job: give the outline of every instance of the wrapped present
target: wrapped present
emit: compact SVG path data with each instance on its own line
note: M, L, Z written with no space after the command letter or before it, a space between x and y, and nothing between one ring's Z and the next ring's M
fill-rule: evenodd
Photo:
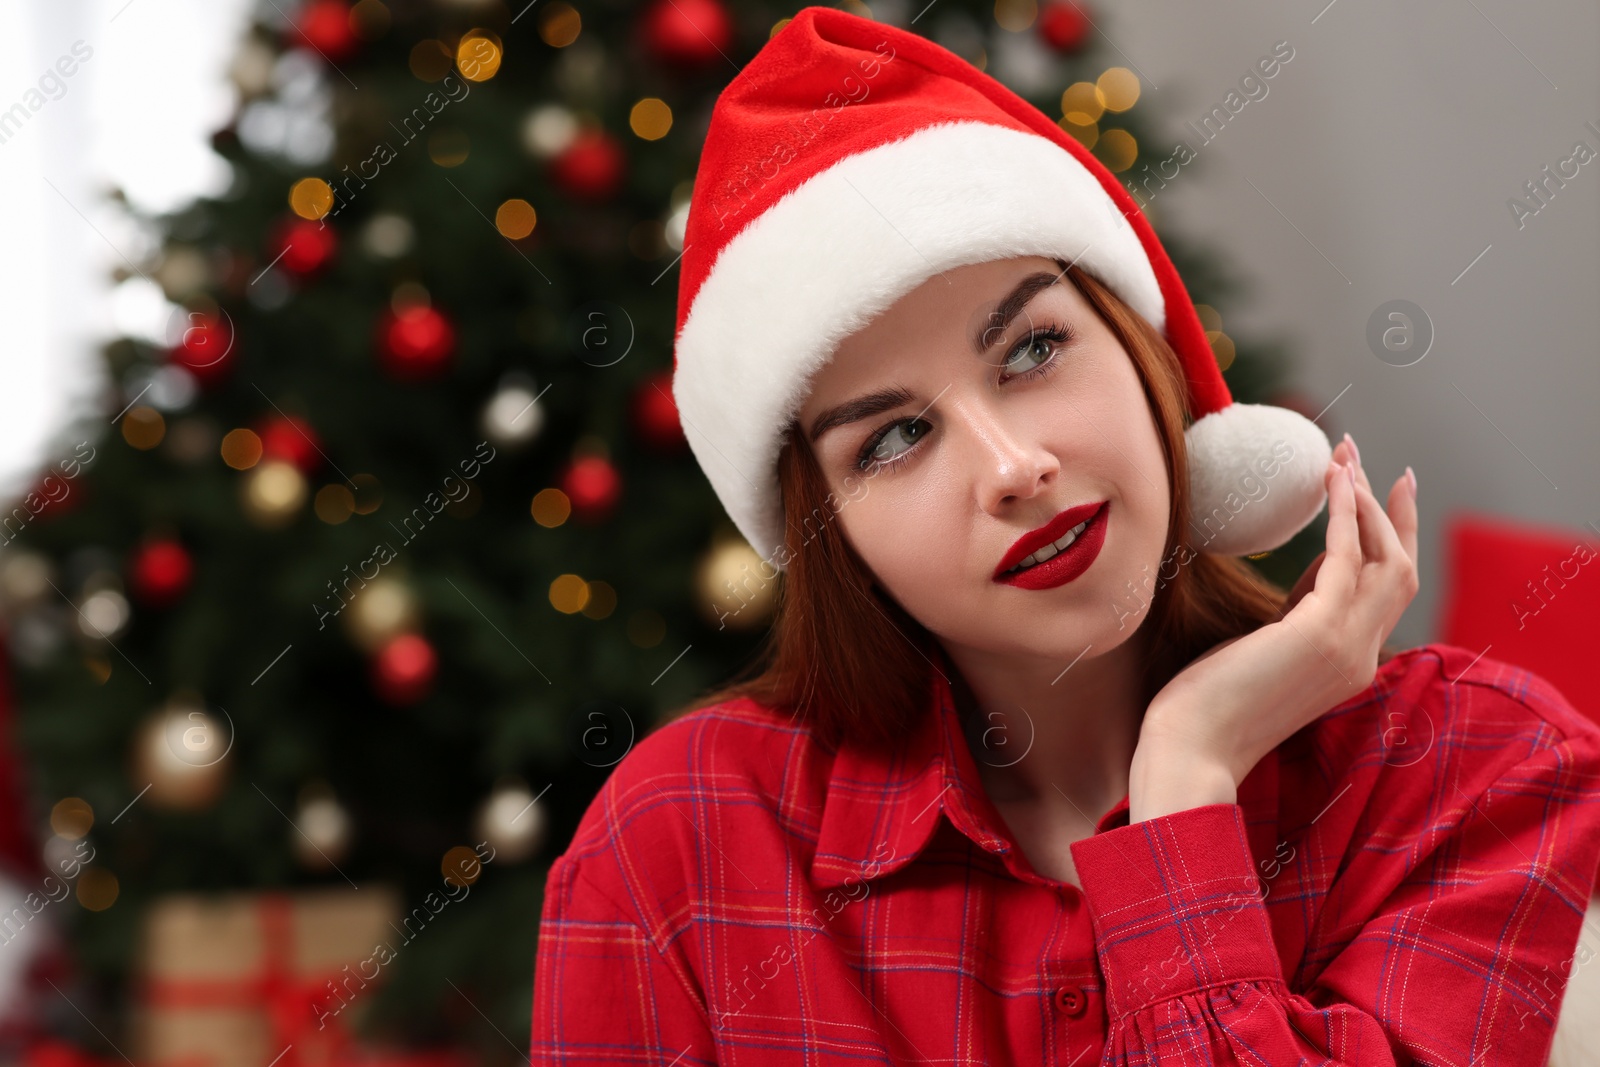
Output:
M138 979L138 1008L134 1022L135 1062L152 1067L327 1067L369 1060L352 1046L350 1020L383 976L379 956L387 963L401 902L391 889L370 887L283 893L170 896L156 903L145 916Z

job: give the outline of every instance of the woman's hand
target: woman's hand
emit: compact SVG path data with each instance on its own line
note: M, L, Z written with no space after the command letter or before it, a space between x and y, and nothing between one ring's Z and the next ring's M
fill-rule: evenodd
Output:
M1214 647L1177 674L1152 700L1143 722L1130 773L1130 822L1206 804L1235 801L1237 785L1264 755L1320 715L1369 687L1375 675L1380 648L1417 592L1417 515L1413 474L1403 474L1388 492L1387 513L1375 498L1352 440L1345 434L1324 477L1330 499L1326 550L1313 562L1291 592L1284 618Z

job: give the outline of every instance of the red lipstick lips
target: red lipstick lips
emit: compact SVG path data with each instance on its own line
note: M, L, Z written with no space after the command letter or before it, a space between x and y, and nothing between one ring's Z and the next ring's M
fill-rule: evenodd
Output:
M1085 571L1096 558L1105 539L1109 501L1101 501L1070 508L1060 513L1044 526L1022 536L1008 549L994 572L994 581L1030 589L1052 588L1073 580ZM1069 545L1049 559L1013 573L1007 573L1024 559L1056 541L1087 520L1087 525Z

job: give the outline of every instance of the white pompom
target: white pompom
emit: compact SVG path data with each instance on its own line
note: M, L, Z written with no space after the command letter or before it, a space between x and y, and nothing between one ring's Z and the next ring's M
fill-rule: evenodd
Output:
M1196 420L1186 432L1190 481L1190 543L1196 550L1218 555L1240 556L1264 552L1284 544L1318 515L1327 500L1323 479L1333 451L1321 428L1295 411L1278 406L1235 403Z

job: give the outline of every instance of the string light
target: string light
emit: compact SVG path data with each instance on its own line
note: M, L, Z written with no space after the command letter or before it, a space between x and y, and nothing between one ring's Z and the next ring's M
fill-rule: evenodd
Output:
M1086 148L1093 148L1099 137L1099 129L1097 123L1079 124L1064 117L1057 123L1082 144Z
M355 499L349 488L342 484L334 483L322 487L315 496L313 506L314 512L320 520L331 525L341 524L349 519L355 511Z
M659 98L649 97L638 101L630 111L629 123L633 132L643 140L652 141L658 140L665 136L671 128L673 120L672 108Z
M166 433L165 421L161 414L153 408L142 405L131 409L124 417L121 424L121 432L126 442L136 449L149 450L160 444Z
M508 199L498 207L495 216L495 226L502 235L511 239L523 239L533 232L537 221L537 213L528 201L521 199Z
M503 49L500 39L486 30L474 29L461 39L456 49L456 65L466 79L475 82L482 82L493 78L500 68L503 57Z
M548 488L539 492L532 501L531 510L532 517L539 525L549 528L557 527L565 523L571 515L572 508L569 498L562 490L554 488Z
M289 203L295 213L305 219L314 220L322 218L332 207L334 200L333 188L324 180L314 177L307 177L298 181L290 188Z
M52 809L50 817L50 825L53 832L65 840L76 840L85 836L93 825L94 815L92 807L83 799L76 797L67 797L58 802Z
M1140 94L1140 83L1137 75L1127 68L1113 67L1101 74L1096 83L1104 101L1106 110L1119 113L1129 110L1137 101Z
M588 582L588 600L582 610L586 617L597 620L607 618L615 609L617 602L616 590L608 583L603 581Z
M542 40L550 46L559 48L568 46L576 40L581 32L582 24L581 15L572 5L564 0L559 0L547 7L540 18L538 31Z
M1210 342L1220 370L1226 371L1235 360L1236 352L1233 340L1225 333L1219 330L1207 330L1207 337Z
M1100 156L1110 171L1121 172L1132 166L1138 155L1138 147L1135 138L1126 130L1114 128L1102 131L1096 146Z
M556 610L566 614L573 614L582 610L588 602L590 595L589 584L579 576L571 573L560 575L551 582L549 589L549 601Z
M1061 109L1066 120L1079 125L1088 125L1098 122L1106 109L1105 97L1098 86L1094 83L1080 81L1069 86L1063 93L1061 100Z
M1037 19L1038 9L1036 0L996 0L994 14L997 23L1001 28L1014 33L1020 33L1030 28Z
M223 437L220 447L220 453L223 460L229 467L239 470L249 469L259 462L263 452L262 442L255 432L246 428L236 428Z

